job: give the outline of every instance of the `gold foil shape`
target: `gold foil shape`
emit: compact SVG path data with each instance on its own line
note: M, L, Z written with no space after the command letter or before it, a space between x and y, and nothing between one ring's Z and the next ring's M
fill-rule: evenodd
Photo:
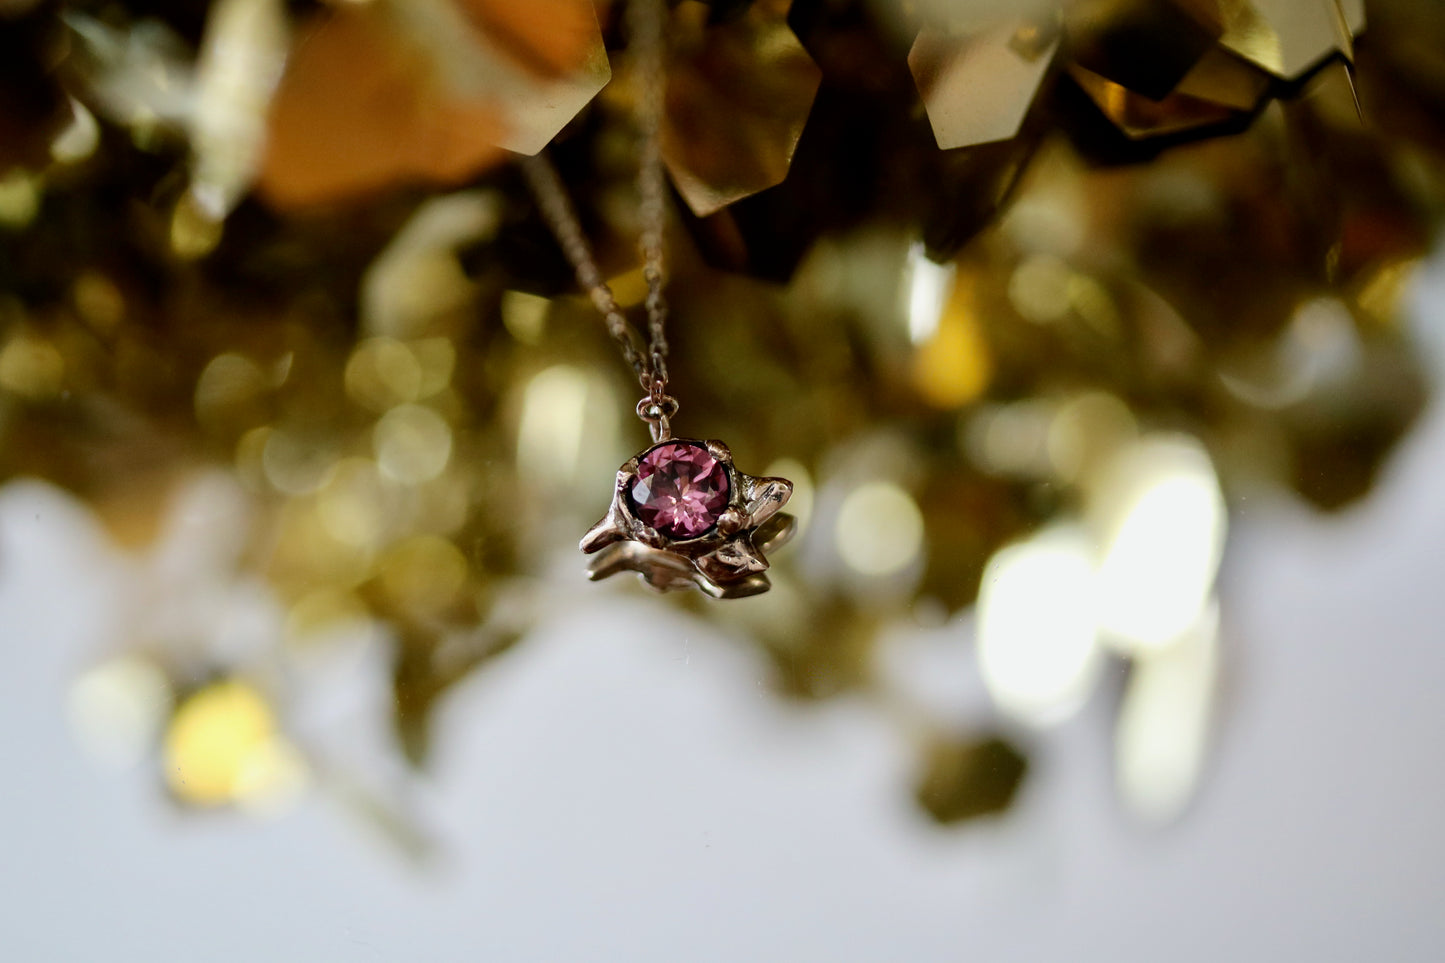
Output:
M1182 132L1223 123L1236 116L1237 112L1227 106L1176 92L1158 101L1149 99L1075 64L1069 67L1070 75L1108 118L1129 138L1137 140Z
M671 59L661 148L663 159L677 189L690 208L700 217L784 181L821 80L821 72L785 21L791 0L757 0L744 15L725 23L708 25L709 8L696 0L685 0L673 13L670 24Z
M282 207L334 202L407 182L457 185L501 161L507 151L537 153L605 86L611 74L596 15L589 0L533 0L523 18L507 0L411 0L405 3L338 6L298 32L300 38L273 102L261 186L268 199Z
M1270 77L1256 66L1221 48L1215 47L1205 54L1175 89L1173 93L1245 111L1253 111L1266 94L1270 84Z
M1220 42L1222 46L1281 78L1293 80L1335 52L1353 58L1353 36L1365 27L1364 7L1361 0L1219 0L1225 30Z
M1137 93L1156 99L1169 95L1221 36L1223 24L1211 0L1076 0L1065 7L1064 28L1068 36L1071 61Z
M611 68L592 0L459 0L429 0L419 3L414 0L407 7L423 10L433 8L442 15L431 19L428 41L451 54L445 66L456 89L468 96L491 96L500 106L505 116L505 131L497 143L506 149L528 155L539 153L601 90L611 78ZM473 29L452 21L451 11L459 9Z
M1059 32L1051 25L1045 29L1032 22L1014 20L974 33L956 35L931 26L920 33L908 55L909 66L921 95L939 147L949 149L1011 139L1018 132L1058 46Z
M293 207L334 202L409 182L460 183L504 159L505 120L502 111L489 100L464 100L450 95L426 77L424 70L397 40L395 26L376 5L338 7L298 32L298 44L274 97L269 122L267 151L260 179L261 193L276 206Z

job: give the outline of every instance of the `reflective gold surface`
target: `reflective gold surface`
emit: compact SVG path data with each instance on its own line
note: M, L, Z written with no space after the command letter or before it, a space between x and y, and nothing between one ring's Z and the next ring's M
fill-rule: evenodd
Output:
M678 192L697 216L709 215L733 202L783 181L820 82L820 72L786 24L789 0L765 0L751 4L743 15L722 23L709 23L709 7L697 0L685 0L672 12L668 37L672 46L662 147L664 162Z
M1057 25L1048 21L1007 21L975 34L956 34L928 27L920 33L909 54L909 65L922 97L939 147L944 150L1008 139L1016 135L1056 51L1059 34Z
M1337 52L1353 57L1352 35L1365 27L1364 4L1353 0L1223 0L1219 4L1226 30L1220 42L1223 46L1279 76L1292 80L1327 56Z

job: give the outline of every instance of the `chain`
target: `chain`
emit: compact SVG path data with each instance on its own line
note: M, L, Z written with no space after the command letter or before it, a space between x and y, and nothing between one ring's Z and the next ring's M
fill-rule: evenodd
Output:
M603 314L610 334L618 343L625 359L637 375L644 390L651 390L652 378L649 358L638 336L622 313L611 290L602 278L556 168L543 154L522 159L522 171L563 251L574 268L580 286L587 290L596 308Z
M650 336L650 359L657 388L652 394L661 394L667 383L666 357L668 349L664 328L667 310L663 295L663 234L665 219L665 190L661 154L661 129L665 91L665 75L663 67L665 7L662 0L632 0L628 9L631 40L634 45L639 83L636 108L637 122L643 137L638 176L640 239L644 277L648 286L646 301Z
M665 94L664 54L664 0L629 0L628 25L638 85L635 108L636 120L642 139L637 180L639 199L639 244L647 289L646 302L648 342L644 345L639 334L626 319L599 270L572 203L553 163L543 154L522 159L522 171L544 215L575 272L579 285L587 291L646 395L638 404L638 416L650 424L655 441L670 437L669 419L677 412L677 402L666 393L668 344L665 332L667 309L664 293L664 237L666 190L662 166L660 136Z

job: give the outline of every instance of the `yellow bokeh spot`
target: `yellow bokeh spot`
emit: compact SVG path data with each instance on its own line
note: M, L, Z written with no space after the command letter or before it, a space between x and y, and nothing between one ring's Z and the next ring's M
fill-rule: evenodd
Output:
M423 368L416 355L406 344L391 338L380 337L366 340L357 346L348 360L344 375L345 386L348 396L356 403L375 412L384 412L399 404L415 401L422 396Z
M64 359L58 350L49 342L29 334L22 333L10 339L0 351L0 388L33 400L44 400L57 396L63 387L65 370Z
M204 425L211 426L223 424L226 418L243 412L260 398L268 386L266 375L254 361L242 355L234 353L222 353L211 360L198 378L194 398L197 419Z
M464 473L453 470L415 487L410 519L411 529L416 533L453 534L465 524L471 509L472 483Z
M295 752L279 737L272 707L254 687L235 679L209 684L186 698L172 717L164 739L165 780L170 789L179 800L200 807L261 800L295 782Z
M361 458L347 458L338 463L325 484L317 494L316 504L319 521L331 537L343 544L361 547L373 544L393 521L396 500L393 495L394 484L383 478L373 461Z
M505 291L501 297L500 311L504 326L513 337L522 344L535 345L541 341L550 309L550 301L542 297L518 291Z
M459 549L449 540L433 535L421 535L402 540L391 546L379 561L380 585L387 596L398 606L415 612L430 613L438 611L453 603L464 586L467 576L467 563Z
M1070 305L1079 317L1099 334L1109 338L1117 338L1121 335L1122 322L1118 309L1111 294L1099 281L1086 275L1074 274L1069 279L1066 287Z
M265 476L264 457L265 449L273 430L270 426L260 426L245 433L237 442L235 456L235 466L238 478L252 491L263 491L269 484Z
M69 101L72 117L71 122L55 136L50 145L50 155L58 164L73 164L84 160L92 155L100 143L100 129L96 118L83 104L71 97Z
M1069 284L1075 274L1063 259L1050 255L1035 255L1024 259L1015 269L1008 284L1008 298L1021 316L1035 323L1045 324L1059 320L1070 308Z
M921 396L933 406L944 409L958 408L977 398L987 386L991 373L990 353L982 334L969 285L960 279L955 286L932 337L920 346L914 357L913 380Z
M535 375L526 386L518 431L517 458L519 472L523 477L540 480L544 485L553 479L558 487L569 487L575 479L589 411L589 384L585 371L570 365L555 365Z
M31 175L18 167L0 177L0 228L19 230L24 228L34 219L40 208L42 193L42 185L39 177Z
M450 427L442 416L432 408L413 404L396 406L381 418L373 430L373 444L377 462L383 475L397 482L414 485L434 479L441 474L450 459L453 439Z
M450 338L441 337L418 339L407 345L418 365L420 373L418 398L428 398L446 389L451 383L456 361L456 350Z
M351 586L365 580L370 573L374 550L372 546L351 544L340 541L332 535L325 522L315 500L296 498L288 501L281 509L277 523L276 538L271 556L268 574L276 583L299 588L316 585Z
M1363 317L1383 327L1395 327L1400 317L1400 303L1403 295L1409 288L1409 283L1417 273L1420 263L1418 259L1408 259L1387 264L1375 272L1362 287L1357 298Z
M73 297L77 310L83 319L94 328L107 332L112 331L123 318L125 310L125 299L117 287L107 276L95 271L86 271L79 276L73 288Z
M644 276L641 266L608 279L608 285L611 290L618 305L625 307L631 307L642 303L647 295L647 282Z
M261 466L268 483L278 491L292 496L310 494L326 483L334 465L334 452L315 435L284 429L277 429L267 433L261 455Z
M370 613L365 604L355 593L344 588L330 586L314 590L301 597L289 610L285 623L285 633L288 644L305 645L347 632L370 621Z
M178 201L174 209L170 228L170 241L173 252L182 259L191 260L202 258L213 251L221 239L224 228L224 221L212 213L191 191L187 191Z
M906 491L894 483L878 481L864 484L853 490L844 500L836 520L835 543L839 555L850 568L865 576L890 576L903 570L919 556L924 538L924 521L916 504Z

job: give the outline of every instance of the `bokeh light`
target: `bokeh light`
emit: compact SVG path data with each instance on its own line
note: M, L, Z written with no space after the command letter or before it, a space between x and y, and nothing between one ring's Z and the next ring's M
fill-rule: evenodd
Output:
M1043 726L1065 719L1083 704L1097 675L1101 657L1098 645L1092 545L1084 530L1071 526L1058 526L1038 532L1026 540L1000 549L988 562L981 581L977 611L977 648L981 674L996 705L1010 716Z
M467 563L460 550L450 541L435 535L418 535L400 541L389 547L378 563L381 587L393 604L404 611L435 614L455 602L466 581Z
M404 484L416 484L433 479L440 475L450 460L453 442L451 429L444 418L434 409L423 405L406 404L390 409L376 424L373 435L373 442L377 463L387 477Z
M849 568L862 575L878 577L894 575L902 571L917 559L923 546L924 528L922 516L913 498L895 482L875 481L858 486L846 496L838 513L834 529L834 538L838 554Z
M182 802L199 807L239 804L262 810L278 808L296 796L307 782L305 762L279 731L272 706L254 686L240 680L231 679L214 682L190 694L175 710L164 737L164 773L169 790Z
M343 543L360 547L375 544L389 525L396 521L396 483L381 474L375 462L361 458L347 458L336 465L326 484L317 494L316 508L321 523L332 537Z
M170 707L172 697L169 683L160 666L139 655L125 655L102 663L86 671L71 685L66 702L67 717L76 739L92 758L107 767L128 769L138 765L154 751L155 743Z
M357 403L377 413L383 413L400 404L417 401L422 395L422 369L418 360L408 346L392 338L379 337L365 340L355 348L347 362L345 370L345 385L348 395Z
M51 343L35 335L20 330L15 331L0 350L0 388L34 400L42 400L53 397L62 390L65 372L64 358Z
M327 439L317 437L314 433L298 429L278 428L266 434L261 454L262 469L268 482L278 491L290 495L307 495L315 491L325 483L335 462L335 450Z
M923 245L916 241L909 249L905 274L907 295L907 318L909 338L915 345L927 342L937 330L952 291L957 267L951 263L940 264L927 257Z
M1115 745L1115 778L1121 800L1134 815L1148 822L1161 823L1177 817L1193 797L1205 763L1215 699L1219 656L1219 616L1217 603L1211 602L1193 625L1165 650L1148 652L1134 662L1116 722Z
M50 147L51 155L56 162L62 164L73 164L84 160L93 154L99 144L100 128L94 114L75 98L68 98L72 117L69 124L57 134Z
M617 399L614 391L601 379L569 364L556 364L537 373L526 383L517 433L517 463L519 474L530 484L549 494L573 490L573 485L583 470L608 473L616 469L606 465L617 457L614 448L617 429Z
M1198 621L1211 594L1224 543L1227 525L1226 507L1209 455L1197 440L1184 435L1148 435L1119 453L1101 472L1092 516L1103 545L1097 583L1101 626L1111 640L1129 650L1166 647Z
M1026 258L1020 262L1009 281L1008 294L1011 302L1022 317L1037 323L1049 323L1059 320L1070 309L1070 283L1074 274L1065 262L1052 255L1041 254Z

